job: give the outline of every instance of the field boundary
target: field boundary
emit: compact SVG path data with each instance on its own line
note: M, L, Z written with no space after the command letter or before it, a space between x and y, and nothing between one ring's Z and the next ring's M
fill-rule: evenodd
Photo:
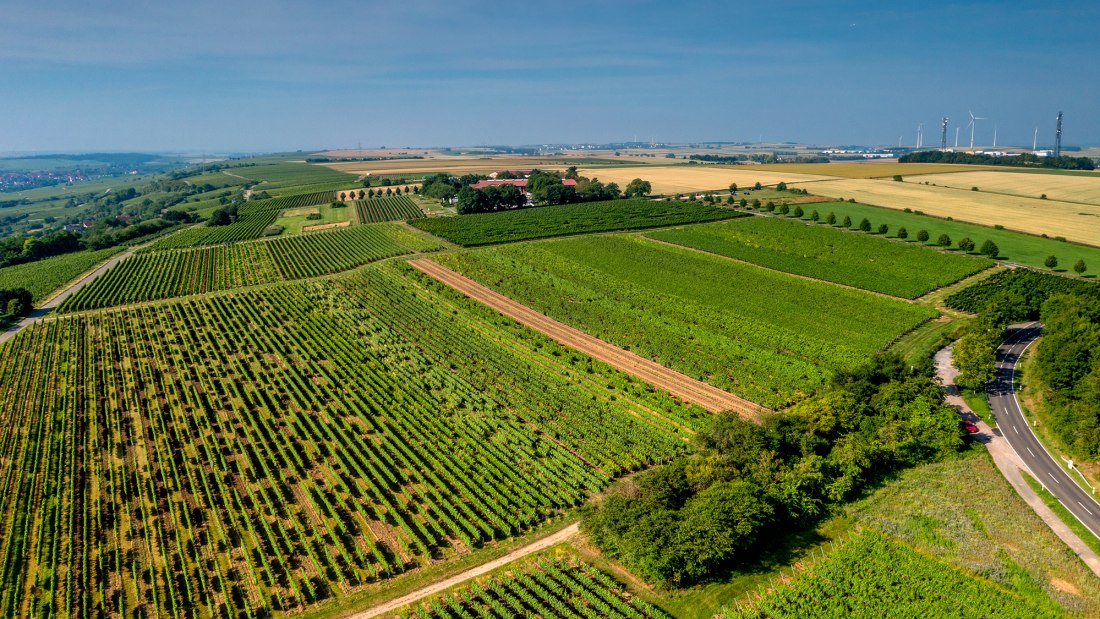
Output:
M766 409L757 404L661 365L651 360L603 341L575 328L548 317L427 258L409 260L410 265L433 278L566 346L594 357L621 371L646 381L680 398L699 405L712 412L732 410L745 417L755 418Z

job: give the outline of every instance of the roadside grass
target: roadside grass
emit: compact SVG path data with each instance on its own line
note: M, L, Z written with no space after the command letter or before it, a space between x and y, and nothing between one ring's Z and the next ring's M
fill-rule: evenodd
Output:
M1029 473L1023 470L1023 477L1030 487L1057 516L1064 523L1094 551L1100 554L1100 539L1090 531L1052 494Z
M975 449L957 459L926 465L903 471L869 496L849 506L848 512L856 521L905 541L918 550L944 559L956 566L989 578L1039 604L1051 598L1071 615L1100 616L1100 580L1053 533L1023 501L1003 477L985 449Z
M919 366L927 362L937 351L945 346L954 339L954 333L971 320L967 318L955 318L945 315L941 319L928 321L900 338L885 350L901 355L905 362L911 365Z
M960 395L973 412L983 421L991 427L996 427L996 419L993 414L984 391L980 391L968 389L960 390Z

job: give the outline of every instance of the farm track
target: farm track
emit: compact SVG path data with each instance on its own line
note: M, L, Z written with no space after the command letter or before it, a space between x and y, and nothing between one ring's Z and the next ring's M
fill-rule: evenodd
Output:
M355 614L349 615L346 619L368 619L388 613L423 599L443 592L450 588L488 573L522 558L541 551L568 540L579 533L579 525L575 523L567 527L511 552L501 557L467 570L449 578L427 586L395 599Z
M646 381L683 399L699 405L712 412L732 410L747 418L755 418L766 409L761 406L606 342L544 315L488 288L429 259L423 258L409 261L410 265L435 279L568 347L578 350L610 365L621 371Z

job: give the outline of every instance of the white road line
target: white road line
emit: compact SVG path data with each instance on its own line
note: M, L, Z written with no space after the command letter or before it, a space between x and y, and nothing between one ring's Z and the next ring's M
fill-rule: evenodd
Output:
M1076 503L1090 515L1095 515L1088 508L1079 501Z
M1014 424L1013 426L1014 430L1018 435L1019 433L1017 426Z
M1048 472L1048 474L1056 483L1060 484L1060 482L1053 474Z
M1033 458L1036 457L1035 455L1029 447L1026 447L1026 448L1029 453Z

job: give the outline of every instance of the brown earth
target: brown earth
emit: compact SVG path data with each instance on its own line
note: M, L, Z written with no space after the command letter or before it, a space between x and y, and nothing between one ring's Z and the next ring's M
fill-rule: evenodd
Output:
M755 418L765 409L756 404L601 340L572 327L550 318L502 295L431 260L424 258L410 261L410 265L471 298L478 301L566 346L577 350L669 392L675 396L699 405L713 412L731 410L749 418Z

